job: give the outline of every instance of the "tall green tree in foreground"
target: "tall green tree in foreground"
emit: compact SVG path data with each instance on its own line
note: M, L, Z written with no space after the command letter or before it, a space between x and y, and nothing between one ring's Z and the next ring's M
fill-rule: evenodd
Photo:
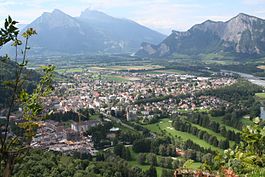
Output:
M30 148L30 143L33 137L35 136L38 125L36 122L43 118L43 108L42 104L43 98L47 96L52 90L52 85L54 66L42 66L42 75L33 92L29 93L26 90L24 86L26 81L26 75L24 74L28 63L27 55L30 48L28 44L30 37L37 34L35 30L31 28L27 29L22 35L23 41L19 39L19 29L15 26L18 22L14 21L10 16L5 20L4 27L0 29L0 51L4 45L11 43L15 50L15 55L14 59L15 65L15 79L9 81L5 81L5 86L10 92L10 97L9 97L5 115L6 119L0 123L0 173L5 177L11 176L13 167L18 160L21 160ZM10 119L11 113L17 111L18 105L22 110L22 115L19 122L15 123ZM0 62L11 62L8 56L0 57L1 61ZM19 52L19 47L23 47L23 49Z

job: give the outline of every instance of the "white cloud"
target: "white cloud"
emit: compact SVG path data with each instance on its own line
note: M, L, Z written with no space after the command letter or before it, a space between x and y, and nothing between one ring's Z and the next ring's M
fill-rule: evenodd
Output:
M185 0L73 0L7 0L0 0L0 21L4 19L9 14L15 19L23 23L29 23L46 11L51 11L55 8L57 8L72 16L78 16L83 9L89 8L106 12L116 17L131 19L141 24L162 32L169 33L172 29L179 30L186 30L195 24L200 23L208 19L220 21L225 21L232 17L237 10L232 12L225 9L220 9L220 7L230 6L223 1L219 1L210 3L206 3L205 1ZM265 14L260 11L256 8L257 4L265 3L265 0L241 0L238 4L248 7L250 4L256 11L252 10L247 11L255 15L265 16Z
M170 1L164 0L166 1L159 1L156 3L149 3L135 11L131 17L134 20L146 26L148 26L154 29L157 29L163 32L170 33L172 29L181 30L186 30L190 27L191 27L194 22L193 20L185 21L193 15L196 11L201 10L202 6L199 4L192 4L178 3Z
M244 3L248 5L254 5L261 4L265 4L265 0L243 0L243 4Z
M1 8L0 15L0 19L6 18L8 16L6 15L11 15L13 18L21 23L29 23L39 16L45 11L49 10L49 8L45 8L44 6L41 6L41 3L45 1L43 0L23 0L25 1L17 0L0 0L0 10Z
M260 11L256 11L255 14L257 14L259 16L265 17L265 10L258 10Z
M8 14L10 14L23 23L29 23L45 11L51 11L55 8L58 8L73 16L78 16L83 9L88 8L105 11L115 11L115 9L132 9L125 14L117 17L129 18L138 22L144 25L149 26L155 29L161 29L167 31L173 29L185 29L191 24L185 24L185 17L192 13L196 9L201 7L197 4L185 4L183 0L176 1L166 0L100 0L76 0L72 3L68 0L4 0L0 0L0 10L1 8L0 17L2 18ZM18 7L22 7L19 10Z

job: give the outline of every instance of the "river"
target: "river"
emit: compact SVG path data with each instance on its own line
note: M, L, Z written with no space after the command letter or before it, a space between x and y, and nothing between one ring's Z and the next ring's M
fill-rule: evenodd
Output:
M221 70L221 72L228 73L230 73L237 74L251 82L257 85L265 87L265 78L263 77L257 77L253 75L239 72L232 71L226 70Z

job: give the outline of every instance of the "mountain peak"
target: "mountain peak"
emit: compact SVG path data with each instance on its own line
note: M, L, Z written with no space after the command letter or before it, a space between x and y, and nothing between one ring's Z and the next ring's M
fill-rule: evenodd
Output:
M239 20L254 18L252 17L256 18L256 17L248 15L248 14L243 13L239 13L238 15L231 19L241 19Z
M241 18L252 17L249 15L244 13L240 13L234 18Z
M52 17L57 16L55 17L62 16L69 16L67 14L62 11L58 9L55 9L51 12L44 12L41 17Z
M101 19L99 20L106 19L112 19L114 18L100 11L94 10L92 10L88 8L89 9L87 9L82 12L81 13L80 18L93 19L97 20Z
M102 12L97 10L93 10L89 8L86 9L80 13L83 14L97 14L106 15L106 14Z
M58 9L55 9L51 12L45 12L39 17L33 21L30 25L30 26L36 28L34 29L39 29L43 27L41 26L46 26L46 28L53 29L57 28L58 27L77 27L78 25L75 19L62 11Z
M31 41L33 52L46 55L63 54L92 54L104 52L109 53L122 53L135 52L143 41L154 43L160 42L164 37L163 35L134 22L112 17L102 12L89 9L83 11L80 17L73 17L65 13L58 9L55 9L51 12L46 12L41 16L36 19L26 27L32 27L38 31L38 36Z
M51 12L54 14L59 13L61 14L62 12L64 15L64 12L59 9L55 9Z
M265 20L261 19L260 18L242 13L239 14L226 22L216 22L208 20L200 24L195 25L186 32L179 32L173 31L172 35L169 36L163 41L158 45L153 46L150 48L151 45L141 48L139 53L145 56L162 56L171 55L175 53L189 55L195 55L203 53L228 53L238 54L244 56L256 55L265 56L265 38L264 36Z
M253 16L243 13L239 13L239 14L230 20L230 21L233 20L245 20L243 21L247 20L247 21L251 20L255 20L260 19L260 18Z

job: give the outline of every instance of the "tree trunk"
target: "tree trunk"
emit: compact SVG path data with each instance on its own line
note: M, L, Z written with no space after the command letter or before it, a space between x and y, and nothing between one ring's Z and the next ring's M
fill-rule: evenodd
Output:
M9 156L6 162L5 163L4 172L3 173L3 177L10 177L12 172L13 165L13 161L14 161L12 156Z

